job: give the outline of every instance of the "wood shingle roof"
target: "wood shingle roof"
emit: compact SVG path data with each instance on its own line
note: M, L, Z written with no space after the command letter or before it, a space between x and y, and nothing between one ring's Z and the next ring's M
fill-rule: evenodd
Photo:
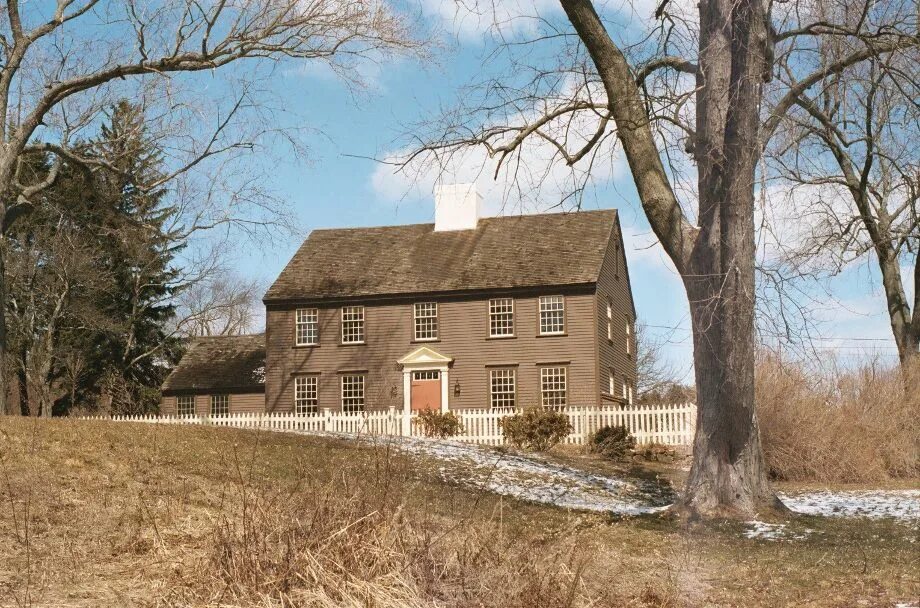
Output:
M385 227L314 230L302 245L265 295L265 303L304 300L522 288L529 287L579 285L596 282L616 217L615 210L483 218L473 230L435 232L433 223Z
M165 381L162 387L163 394L224 392L251 393L264 391L265 359L265 334L205 337L194 339L182 359Z

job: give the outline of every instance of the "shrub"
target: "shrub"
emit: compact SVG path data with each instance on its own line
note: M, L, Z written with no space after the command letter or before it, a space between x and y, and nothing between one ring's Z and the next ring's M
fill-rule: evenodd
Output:
M515 447L526 450L539 452L548 450L566 437L571 430L571 426L566 415L560 412L538 408L533 408L503 419L500 422L506 441Z
M600 428L591 436L589 446L591 451L613 460L618 460L622 459L630 453L635 446L635 439L626 427L622 426L604 426Z
M443 438L453 437L462 433L464 429L461 421L453 412L442 412L435 410L426 410L419 413L416 420L426 437Z
M756 370L756 404L765 459L771 478L794 481L845 482L876 482L897 477L915 477L920 471L920 369L886 369L872 363L860 369L816 371L768 355L759 361Z

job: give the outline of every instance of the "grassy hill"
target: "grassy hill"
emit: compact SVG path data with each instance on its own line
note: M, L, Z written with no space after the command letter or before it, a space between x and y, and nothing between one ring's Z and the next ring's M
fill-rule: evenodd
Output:
M685 527L661 516L621 519L518 502L441 481L437 464L386 446L362 447L340 440L225 429L0 417L0 606L580 606L850 606L888 606L920 596L917 526L881 521L799 518L790 528L812 531L806 541L747 540L737 524Z

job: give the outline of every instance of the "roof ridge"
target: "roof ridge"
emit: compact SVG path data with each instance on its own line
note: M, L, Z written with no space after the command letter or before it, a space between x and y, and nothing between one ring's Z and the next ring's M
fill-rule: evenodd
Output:
M523 213L512 215L486 216L478 218L480 222L485 221L552 216L569 216L585 214L606 213L618 213L618 208L606 208L604 209L576 210L570 211L558 211L535 213ZM314 228L310 232L352 231L386 229L418 227L427 226L434 226L435 222L416 222L418 223L363 226L329 227ZM451 231L454 232L463 232L463 230Z

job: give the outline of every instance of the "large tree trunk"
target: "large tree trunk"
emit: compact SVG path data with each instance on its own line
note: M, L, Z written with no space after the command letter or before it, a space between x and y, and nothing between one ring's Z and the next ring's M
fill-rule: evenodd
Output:
M618 131L644 209L656 235L682 275L691 307L699 411L693 463L681 507L693 515L748 517L758 511L780 506L769 487L762 458L754 404L754 175L761 154L759 132L763 76L769 72L767 22L763 0L701 0L695 153L699 174L699 230L689 225L668 181L628 62L610 37L589 0L562 0L563 8L587 48L604 83Z
M5 262L5 252L2 234L0 234L0 415L12 414L12 404L14 400L10 399L9 391L12 384L9 377L11 372L8 366L8 343L6 317L7 294L6 289ZM0 232L2 232L2 226L0 226Z
M763 462L756 416L754 386L754 282L754 178L760 154L759 133L762 81L767 69L766 13L758 0L704 0L699 4L701 29L697 106L698 143L697 148L700 228L686 272L682 273L691 311L694 340L694 357L699 409L693 463L681 505L695 515L737 517L782 507L770 489Z

